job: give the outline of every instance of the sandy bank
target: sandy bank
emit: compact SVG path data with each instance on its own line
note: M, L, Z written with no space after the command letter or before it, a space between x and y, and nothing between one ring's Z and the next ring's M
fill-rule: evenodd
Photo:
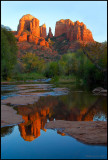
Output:
M54 121L50 121L50 122L46 124L45 128L50 129L57 129L57 131L61 130L60 131L69 135L81 142L86 144L99 145L106 145L107 143L107 122L101 121L94 121L96 122L90 121L67 121L61 120L58 120Z

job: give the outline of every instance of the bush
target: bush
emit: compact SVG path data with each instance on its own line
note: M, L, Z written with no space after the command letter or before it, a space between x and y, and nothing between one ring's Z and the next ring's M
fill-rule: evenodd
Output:
M45 68L44 73L45 76L50 78L56 76L60 75L60 71L58 62L51 62L47 63Z

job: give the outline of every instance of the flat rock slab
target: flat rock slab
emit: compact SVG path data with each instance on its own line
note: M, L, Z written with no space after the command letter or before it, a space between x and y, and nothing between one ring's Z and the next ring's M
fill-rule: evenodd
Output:
M17 105L23 105L32 104L38 101L39 97L40 96L13 96L15 97L10 97L1 101L2 104L6 104Z
M107 122L103 121L73 121L55 120L57 121L51 121L46 124L45 128L50 129L57 129L59 132L59 130L64 133L69 135L81 142L86 144L97 145L107 145Z
M32 104L38 101L40 97L41 96L45 96L56 95L60 95L67 94L69 92L68 89L64 88L54 88L53 91L41 92L35 92L31 93L33 92L30 93L29 91L35 91L30 89L29 89L25 91L20 90L20 92L19 96L15 96L7 98L8 99L1 100L1 104L5 104L16 105L25 105Z
M1 105L1 127L11 125L18 124L23 122L22 116L17 114L17 111L13 109L13 108L6 105Z

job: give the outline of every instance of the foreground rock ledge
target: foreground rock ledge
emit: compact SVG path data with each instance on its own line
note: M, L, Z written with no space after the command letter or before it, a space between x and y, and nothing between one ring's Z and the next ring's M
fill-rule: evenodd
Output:
M1 127L12 125L22 123L23 121L22 116L17 114L17 111L13 109L13 108L6 105L1 105Z
M2 100L1 101L2 104L6 104L17 105L25 105L32 104L38 101L39 97L40 96L13 96L15 97L10 97L6 99Z
M94 121L67 121L61 120L57 120L55 121L51 121L48 123L47 123L45 127L48 129L57 129L59 132L59 130L71 136L81 142L86 144L99 145L107 145L107 122L98 121L92 122Z

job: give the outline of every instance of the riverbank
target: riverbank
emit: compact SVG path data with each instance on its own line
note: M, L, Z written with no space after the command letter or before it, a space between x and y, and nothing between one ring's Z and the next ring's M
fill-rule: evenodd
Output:
M50 84L23 84L19 85L16 85L16 94L14 96L6 98L1 100L1 127L16 124L18 124L22 122L22 116L18 115L16 110L14 110L12 106L16 106L20 105L24 106L25 105L33 104L38 101L41 96L46 96L55 95L53 96L60 95L64 95L68 94L69 90L66 88L54 88L54 86Z
M101 101L98 102L98 99L100 99L100 96L96 101L97 96L93 96L93 100L91 104L91 99L88 100L88 103L82 103L82 104L77 103L78 99L80 103L82 102L81 101L86 99L87 102L87 98L86 96L82 96L83 93L72 89L70 93L69 91L70 87L68 88L59 87L55 88L55 85L51 84L36 84L30 83L32 84L20 84L13 86L16 88L9 88L9 90L7 90L7 93L13 90L14 90L13 95L15 96L8 97L1 100L1 125L2 127L7 126L16 125L23 122L22 117L23 116L16 114L18 113L14 110L13 106L22 106L20 107L26 106L26 111L28 107L31 111L27 116L30 117L31 112L35 113L34 112L34 107L37 112L37 108L42 109L42 111L40 111L40 116L42 112L43 114L43 108L45 111L45 107L49 107L49 111L51 108L51 110L48 116L51 121L50 121L48 124L46 120L46 127L48 128L57 129L58 132L62 132L63 136L65 134L64 133L71 136L84 143L91 144L106 145L107 141L106 142L107 126L107 122L102 121L102 118L101 121L103 122L97 121L99 122L92 122L96 116L98 117L97 113L101 113L101 105L100 107ZM52 99L50 104L49 98L44 101L39 97L45 97L65 95L69 96L68 92L69 93L73 95L69 99L65 99L65 97L62 97L62 101L58 101L54 99L54 105ZM52 121L55 118L65 119L65 122L64 120L60 120ZM74 94L78 94L75 101L75 99ZM39 101L40 100L40 101L38 105L34 104ZM87 107L89 108L83 108L84 104ZM105 116L105 114L103 114L101 118ZM91 114L87 117L88 113L90 113ZM104 108L103 103L102 104L102 108ZM80 122L81 119L84 122ZM68 107L68 102L70 102ZM32 105L36 105L37 106L32 106ZM88 121L89 119L89 122L85 122ZM4 90L6 89L5 87ZM25 109L24 112L25 114Z
M54 121L50 121L50 122L46 124L45 128L48 129L58 129L56 130L71 136L79 141L83 143L95 145L107 145L107 122L101 121L94 121L96 122L88 121L68 121L60 120L56 120Z

